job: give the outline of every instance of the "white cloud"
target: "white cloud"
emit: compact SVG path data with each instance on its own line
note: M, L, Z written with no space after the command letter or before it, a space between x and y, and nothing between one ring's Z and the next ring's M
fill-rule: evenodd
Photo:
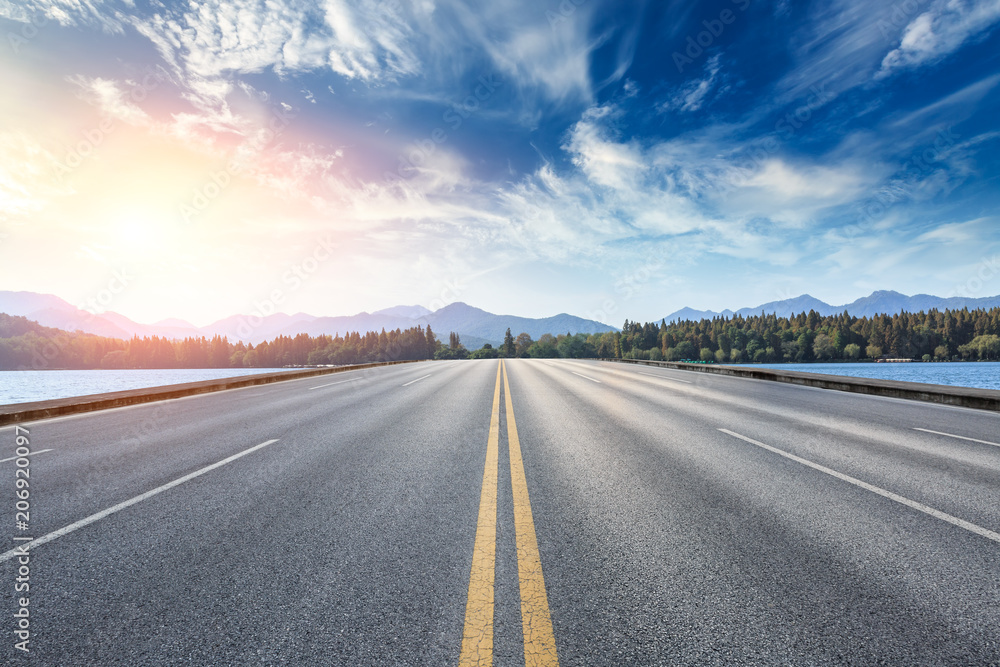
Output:
M876 6L866 0L831 0L827 2L812 3L805 10L807 14L798 29L789 36L788 44L794 66L777 85L777 105L784 106L808 96L812 87L822 85L832 98L849 89L869 83L873 72L884 55L886 46L885 37L879 27L880 21L892 14L892 8L888 3Z
M935 133L942 124L952 124L967 117L977 108L978 103L1000 83L1000 74L993 74L929 104L906 114L892 122L893 128L904 131L912 138L919 134ZM923 139L913 139L918 142Z
M0 222L23 220L25 215L42 210L52 198L63 196L72 192L68 186L61 184L58 177L61 160L23 131L0 131Z
M883 58L877 77L885 77L897 70L931 64L944 58L957 50L964 44L986 33L1000 18L1000 0L937 0L927 11L915 17L903 30L899 45Z
M581 169L590 181L600 185L618 189L630 189L636 186L636 176L644 167L638 146L633 143L619 143L608 138L609 131L605 121L618 115L614 109L606 106L589 109L570 132L569 141L562 147L572 155L573 163Z
M853 168L836 168L812 165L792 165L774 157L764 162L759 170L743 181L745 187L762 189L766 196L786 201L818 200L822 201L829 200L842 201L846 197L852 197L860 191L860 174Z
M700 110L706 101L710 92L716 87L718 76L721 68L720 64L721 54L716 54L706 62L704 77L690 82L673 93L670 98L658 105L658 110L662 111L677 110L684 112L694 112Z
M960 223L950 223L941 225L920 235L916 238L916 242L950 245L977 241L982 238L986 227L995 221L989 218L980 218Z
M82 98L99 109L102 115L133 125L148 125L152 119L135 103L136 96L135 91L126 91L118 82L97 77L92 78L81 75L67 77L68 81L80 88Z
M785 106L808 95L812 86L823 86L829 94L829 101L848 90L870 84L872 78L881 79L901 69L930 65L953 53L969 42L985 35L1000 18L1000 0L933 0L925 11L908 9L928 3L872 3L865 0L831 0L809 5L805 19L788 41L794 66L777 85L774 105Z
M43 28L47 22L52 21L62 26L89 26L98 27L107 33L120 34L124 32L122 17L118 12L108 7L104 0L0 0L0 17L21 22L32 22L36 27Z
M491 75L501 77L515 104L503 112L511 119L531 126L547 105L591 104L596 86L591 79L593 52L617 31L623 31L612 63L614 71L598 87L621 79L631 62L637 43L638 27L608 27L594 35L596 3L572 4L572 11L553 23L533 4L525 0L388 2L377 0L211 0L201 2L153 3L148 13L139 12L128 3L114 5L97 0L30 0L24 6L0 0L0 14L27 21L58 11L64 25L98 25L119 32L129 26L152 43L180 85L192 88L204 82L223 80L235 83L246 74L272 71L280 76L325 70L368 87L367 93L442 100L453 96L455 81ZM406 86L388 86L405 80Z
M500 0L479 3L474 9L462 0L441 3L440 15L454 15L458 23L456 28L429 27L432 44L443 38L451 42L436 44L433 59L443 62L453 59L455 45L464 43L487 55L493 67L525 95L559 103L590 103L594 96L594 86L590 78L591 55L603 42L604 36L591 37L591 30L594 19L594 3L566 5L573 8L567 15L551 21L545 18L546 13L527 9L521 0ZM618 61L630 60L633 52L628 49L618 55ZM522 99L527 106L533 106L532 99Z

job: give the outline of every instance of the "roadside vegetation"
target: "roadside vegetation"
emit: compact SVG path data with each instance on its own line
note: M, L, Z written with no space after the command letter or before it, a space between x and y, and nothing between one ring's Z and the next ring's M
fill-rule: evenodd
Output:
M389 360L512 358L613 358L730 363L751 362L762 363L867 360L887 357L935 361L958 360L1000 360L1000 307L989 310L935 311L859 318L846 314L824 317L812 311L788 318L768 315L653 323L625 322L621 331L598 334L545 334L535 341L526 332L515 335L508 329L502 344L468 351L457 333L451 332L445 345L428 326L341 336L283 336L258 344L230 343L225 337L172 339L154 336L124 340L44 327L28 319L0 314L0 370L60 368L74 369L278 367L316 365L340 365Z
M933 361L1000 359L1000 307L987 310L951 310L857 317L845 313L823 317L813 311L792 317L778 317L772 314L748 317L716 318L710 320L650 323L625 322L621 336L621 357L629 358L673 361L687 359L726 363L755 362L759 363L851 361L889 357Z

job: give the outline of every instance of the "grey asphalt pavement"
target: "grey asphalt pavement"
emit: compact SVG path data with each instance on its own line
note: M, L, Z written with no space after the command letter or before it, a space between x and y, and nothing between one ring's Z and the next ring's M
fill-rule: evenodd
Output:
M751 380L594 361L508 360L506 365L517 425L559 665L1000 664L1000 418L998 414ZM11 550L18 535L50 540L30 547L30 654L16 650L18 556L0 562L0 663L42 665L458 665L498 361L413 363L247 388L27 424L31 450L29 529L16 529L16 460L0 462L0 541ZM525 665L505 417L501 409L493 664ZM0 428L0 460L15 456L15 430Z

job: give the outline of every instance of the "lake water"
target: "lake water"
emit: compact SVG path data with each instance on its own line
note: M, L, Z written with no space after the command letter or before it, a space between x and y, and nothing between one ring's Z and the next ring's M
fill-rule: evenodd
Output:
M798 364L732 364L739 366L784 370L878 379L991 389L1000 389L1000 362L913 362L909 363L820 363Z
M238 369L164 369L142 370L44 370L0 371L0 405L29 402L159 386L283 371L295 369L242 368Z

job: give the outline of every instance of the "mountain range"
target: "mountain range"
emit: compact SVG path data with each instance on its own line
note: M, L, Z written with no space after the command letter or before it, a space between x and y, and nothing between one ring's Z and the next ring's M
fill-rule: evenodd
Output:
M1000 296L976 298L962 297L952 297L946 298L923 294L909 296L893 291L874 291L870 296L860 298L848 304L837 306L830 305L807 294L785 300L769 302L755 307L743 308L737 311L725 310L720 312L695 310L690 308L683 308L663 318L669 323L680 320L690 320L711 319L719 316L732 317L736 315L745 317L764 313L787 317L814 310L822 316L838 314L846 311L855 317L870 317L877 314L895 314L901 312L915 312L936 310L988 309L1000 306Z
M78 330L98 335L123 339L153 335L172 338L226 336L231 341L241 341L254 344L283 335L292 336L302 333L312 335L342 335L355 331L359 332L401 329L429 325L443 342L450 332L457 332L466 348L475 349L488 342L494 345L500 344L508 326L515 335L525 331L535 339L546 333L599 333L617 330L612 326L562 313L548 318L529 318L493 314L458 301L433 312L421 306L397 306L369 313L365 312L349 316L319 317L303 313L291 314L277 313L262 317L235 315L217 321L205 327L198 327L180 319L169 319L150 324L140 324L122 315L109 311L96 314L80 309L54 295L29 292L0 291L0 312L26 317L42 325L72 331Z
M167 319L151 324L141 324L112 311L95 314L80 309L54 295L29 292L0 291L0 312L27 317L45 326L123 339L154 335L171 338L224 336L232 340L256 344L282 335L291 336L303 333L313 336L396 329L430 325L442 341L454 330L468 349L476 349L487 343L499 345L508 327L516 335L524 331L536 339L546 333L601 333L618 329L599 322L562 313L548 318L528 318L490 313L461 302L453 303L433 312L421 306L397 306L369 313L364 312L349 316L315 316L304 313L290 314L277 313L262 317L235 314L201 328L180 319ZM684 308L664 317L666 321L711 319L720 316L749 316L764 313L790 316L813 310L824 316L847 312L857 317L931 310L1000 307L1000 296L977 298L957 297L945 298L928 295L907 296L893 291L878 291L848 304L835 307L807 294L758 306L718 312Z

